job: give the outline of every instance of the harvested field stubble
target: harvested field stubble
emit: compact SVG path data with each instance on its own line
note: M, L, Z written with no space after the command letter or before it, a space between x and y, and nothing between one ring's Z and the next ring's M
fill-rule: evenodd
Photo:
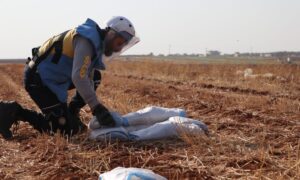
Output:
M9 141L0 138L0 179L96 179L99 174L119 166L146 168L172 179L224 179L229 178L270 179L296 179L300 177L300 65L260 65L198 64L151 61L114 61L108 62L108 70L103 73L103 81L97 93L104 104L123 114L143 108L148 105L154 105L168 107L180 107L186 109L191 118L200 119L208 125L210 130L210 136L206 137L194 135L190 136L183 132L180 141L175 139L147 142L95 142L88 140L86 134L75 136L70 139L65 139L57 135L53 136L41 135L25 123L21 123L17 129L13 140ZM38 109L22 87L22 77L23 65L12 65L0 65L1 84L0 91L0 99L5 100L16 100L27 108ZM235 72L244 70L251 67L255 74L273 73L273 77L246 78ZM81 112L83 120L86 124L90 117L90 110L86 106Z

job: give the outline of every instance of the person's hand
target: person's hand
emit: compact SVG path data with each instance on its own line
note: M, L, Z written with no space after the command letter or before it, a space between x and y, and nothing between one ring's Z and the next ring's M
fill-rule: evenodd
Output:
M103 104L98 104L93 110L93 114L96 118L101 126L111 126L111 127L115 126L115 122L113 118L107 108L102 105Z

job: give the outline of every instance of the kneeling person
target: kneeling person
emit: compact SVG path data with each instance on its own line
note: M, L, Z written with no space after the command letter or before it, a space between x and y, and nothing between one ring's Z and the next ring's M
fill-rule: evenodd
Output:
M25 68L24 77L24 84L27 92L43 113L39 113L24 108L15 102L0 102L0 132L4 138L9 138L13 136L9 128L20 119L27 122L40 132L55 132L58 130L63 133L69 135L75 134L87 127L80 121L79 114L80 109L87 103L90 107L94 116L96 116L100 124L104 126L114 126L115 123L108 110L105 106L100 103L95 92L101 81L101 75L100 70L105 70L105 66L102 59L103 55L107 57L112 57L120 54L125 50L136 44L139 40L135 35L135 30L131 22L124 17L119 16L111 19L107 24L106 29L101 29L93 20L89 19L83 24L73 29L67 31L51 38L38 48L34 48L32 52L33 56L28 62ZM69 104L67 104L68 90L76 88L76 93ZM11 113L6 113L8 109Z

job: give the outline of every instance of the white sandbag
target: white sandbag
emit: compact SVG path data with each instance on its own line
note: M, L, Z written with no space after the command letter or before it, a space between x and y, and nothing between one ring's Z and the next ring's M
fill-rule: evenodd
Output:
M123 124L127 124L125 126L147 125L151 125L156 123L158 122L162 122L166 120L171 117L177 116L186 117L186 113L183 109L175 108L165 108L161 107L151 106L152 107L148 107L135 112L124 115L123 117L126 122Z
M157 123L147 128L141 129L137 131L135 131L129 132L129 136L130 140L135 140L139 141L144 140L155 140L169 138L179 138L181 134L181 133L190 134L206 134L208 133L208 129L206 125L200 121L178 116L179 117L172 117L170 118L166 121L159 123Z
M118 167L108 172L101 174L99 178L101 180L167 180L167 179L157 174L150 170L138 168L128 168Z
M146 140L153 140L170 138L179 137L182 132L186 134L196 134L194 133L201 134L208 133L208 129L206 125L200 121L187 118L183 117L175 116L177 117L172 117L163 122L153 124L155 125L141 126L124 127L106 128L100 128L92 131L90 135L90 139L101 140L107 139L109 138L113 139L126 140L133 140L137 141Z
M125 141L130 139L128 132L124 127L120 127L108 128L103 127L103 128L96 129L92 131L91 132L89 138L91 139L100 140L113 139L117 139Z
M125 126L123 127L142 125L150 125L154 124L158 122L162 122L166 120L171 117L177 116L186 117L186 113L183 109L175 108L167 108L152 106L145 108L135 112L127 114L123 116L122 116L116 112L110 112L116 124L116 127ZM92 130L101 128L99 123L95 117L93 117L88 126Z

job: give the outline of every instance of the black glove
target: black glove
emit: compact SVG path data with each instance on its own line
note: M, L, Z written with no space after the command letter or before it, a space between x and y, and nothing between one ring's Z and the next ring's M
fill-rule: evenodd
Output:
M115 122L113 118L107 108L102 105L103 104L99 104L93 109L93 113L92 113L96 118L101 126L111 126L111 127L115 126Z

